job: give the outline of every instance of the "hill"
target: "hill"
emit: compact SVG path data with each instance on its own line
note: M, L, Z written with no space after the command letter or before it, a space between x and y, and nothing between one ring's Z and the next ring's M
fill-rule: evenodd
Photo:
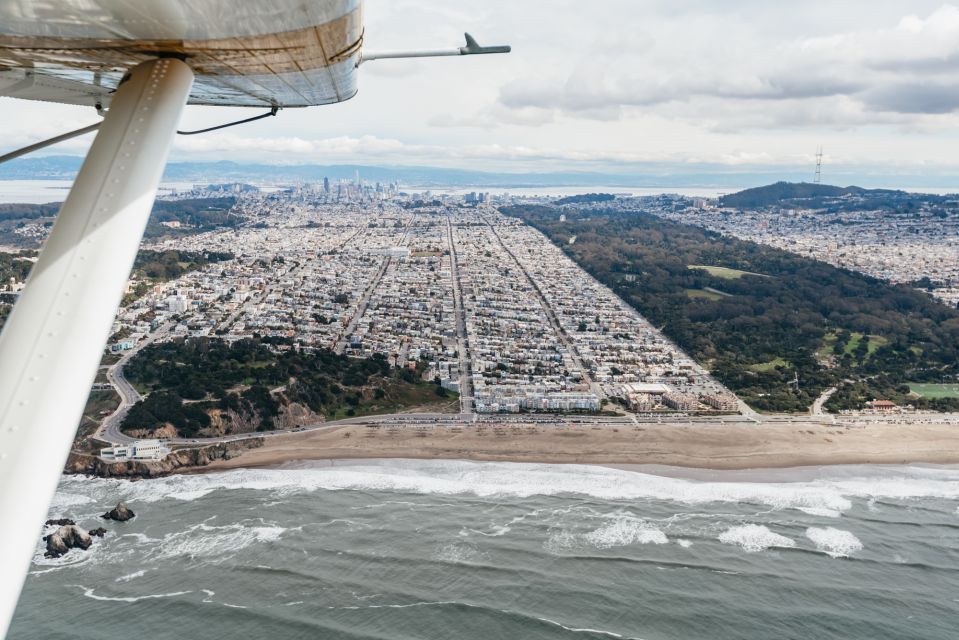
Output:
M150 392L147 397L132 407L121 427L124 431L152 435L159 429L175 429L180 436L206 436L295 427L303 424L350 416L393 412L417 406L438 412L458 405L454 395L436 384L422 380L421 375L425 365L415 370L391 367L385 357L377 355L367 359L353 358L325 350L296 352L285 339L255 338L232 342L211 338L191 338L147 346L125 366L125 374L137 386Z
M586 194L568 196L557 200L553 203L557 205L576 204L585 204L606 202L614 200L616 196L608 193L588 193Z
M854 186L845 187L808 183L777 182L773 184L744 190L733 194L725 195L720 198L720 205L724 207L737 208L759 208L801 199L822 198L836 198L849 195L861 195L873 192L889 194L895 192L883 190L869 190Z
M743 210L760 210L771 207L809 209L823 214L857 211L884 211L894 215L911 215L920 209L931 206L943 215L956 209L956 195L938 195L886 189L867 189L855 186L843 187L821 184L779 182L770 185L749 189L719 198L720 206Z
M12 203L0 203L0 221L32 220L47 217L54 217L58 212L61 204L56 202L44 204Z

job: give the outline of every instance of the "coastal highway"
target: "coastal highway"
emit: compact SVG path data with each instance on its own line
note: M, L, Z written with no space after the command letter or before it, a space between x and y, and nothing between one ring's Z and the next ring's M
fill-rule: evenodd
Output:
M665 415L645 414L616 415L560 414L494 414L458 413L454 414L432 413L404 413L356 417L304 425L293 430L270 431L234 434L213 438L173 438L164 440L167 444L178 449L187 449L264 437L331 429L352 425L389 428L456 427L464 428L479 427L536 425L542 427L613 428L617 429L640 428L645 424L669 424L677 427L710 426L721 428L728 426L756 426L757 424L790 426L801 425L860 428L873 424L908 423L953 424L959 427L959 414L940 414L839 416L827 415L822 416L771 414L756 414L756 417L737 415L694 415L672 414ZM120 443L131 442L131 438L120 433L117 428L121 418L96 439Z
M729 425L774 425L819 424L825 426L863 427L876 423L910 424L919 423L959 424L959 414L849 415L817 414L810 415L760 414L750 408L742 414L718 415L659 414L653 413L618 415L572 414L477 414L468 406L459 413L409 413L362 416L327 422L323 421L299 426L292 432L302 432L329 429L350 425L368 425L372 427L407 428L438 426L455 426L460 427L525 425L623 428L638 427L644 424L670 424L678 426L711 425L719 428ZM122 400L114 413L104 419L92 438L103 442L125 444L135 440L120 431L119 427L129 410L142 396L124 376L124 365L146 346L167 336L174 325L168 322L128 352L107 370L107 378ZM291 433L290 429L227 435L213 438L170 438L165 443L178 448L191 448ZM819 412L828 395L824 393L818 402Z

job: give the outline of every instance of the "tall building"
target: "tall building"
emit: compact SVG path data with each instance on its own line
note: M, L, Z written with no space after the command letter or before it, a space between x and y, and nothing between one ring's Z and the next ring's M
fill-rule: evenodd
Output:
M323 184L323 188L325 193L328 194L330 193L330 184L329 179L328 177L324 177Z

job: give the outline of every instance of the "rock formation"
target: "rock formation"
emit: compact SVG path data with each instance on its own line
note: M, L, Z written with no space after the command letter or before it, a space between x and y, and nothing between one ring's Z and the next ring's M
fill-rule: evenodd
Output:
M90 536L94 536L96 537L103 538L107 531L104 527L99 527L94 529L93 529L88 532Z
M263 442L262 437L243 441L219 444L192 449L183 449L175 451L162 460L150 461L105 462L98 457L84 454L71 454L65 469L65 473L94 475L101 477L125 477L133 480L166 476L177 471L204 466L215 460L222 459L230 459L239 455L245 450L262 446Z
M60 519L50 519L45 522L45 526L49 526L53 525L60 526L74 525L76 524L73 520L66 518Z
M119 502L114 509L111 510L101 516L102 518L109 519L120 522L125 522L135 517L135 513L126 506L123 502Z
M85 550L91 546L93 541L90 535L76 524L62 525L57 531L42 538L46 543L46 548L45 557L54 558L60 557L68 552L71 548L79 548Z

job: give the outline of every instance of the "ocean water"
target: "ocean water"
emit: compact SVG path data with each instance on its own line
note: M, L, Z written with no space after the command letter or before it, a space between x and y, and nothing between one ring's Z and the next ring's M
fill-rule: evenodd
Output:
M439 461L368 461L303 464L135 482L65 477L50 511L51 517L70 517L90 528L104 523L97 516L122 498L139 514L132 522L106 524L110 532L89 551L43 560L40 544L9 635L12 639L111 638L574 639L910 638L953 639L959 636L959 469L952 467L842 467L805 470L763 478L730 473L705 482L602 467Z

